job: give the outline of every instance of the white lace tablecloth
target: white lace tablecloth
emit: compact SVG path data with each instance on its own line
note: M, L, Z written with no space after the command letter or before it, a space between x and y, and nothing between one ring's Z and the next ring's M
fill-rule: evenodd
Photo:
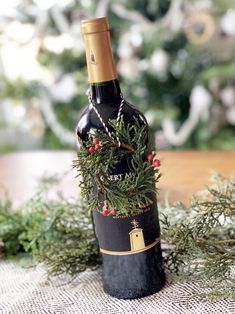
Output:
M140 314L215 314L235 314L235 301L202 302L191 297L195 293L200 292L200 288L199 284L193 283L183 283L171 285L166 285L164 289L158 293L154 295L140 299L132 300L119 300L111 297L103 292L100 271L87 271L78 276L76 280L72 282L64 276L48 279L44 268L40 265L34 268L22 268L18 263L0 261L0 314L41 314L93 314L125 314L129 313Z

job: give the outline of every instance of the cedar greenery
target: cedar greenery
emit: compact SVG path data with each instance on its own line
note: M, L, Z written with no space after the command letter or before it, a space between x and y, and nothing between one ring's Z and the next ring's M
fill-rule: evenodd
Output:
M147 154L149 149L145 143L147 142L146 126L139 124L136 119L135 124L125 124L122 117L119 123L115 120L111 120L109 123L112 130L112 139L108 134L101 132L95 132L86 142L82 142L78 154L77 160L74 161L74 165L81 176L80 186L81 190L81 195L84 200L88 201L88 208L90 211L94 209L100 210L100 200L103 198L108 209L115 209L121 215L129 215L141 212L141 208L146 207L151 201L148 195L152 192L156 193L155 183L159 180L160 176L159 169L153 167L152 163L147 160ZM115 167L121 160L127 161L129 176L125 175L121 180L110 180L110 175ZM93 146L93 138L98 138L102 145L100 149L91 154L88 149ZM94 190L95 185L98 190Z
M235 263L235 232L234 228L235 218L235 179L216 175L207 190L194 197L190 206L186 207L182 204L160 207L160 211L163 249L165 261L165 266L173 282L180 280L200 280L204 289L200 296L206 299L211 299L235 298L235 279L234 275ZM55 201L49 199L48 192L53 184L57 182L58 178L43 178L40 187L34 197L19 208L13 209L9 201L0 200L0 256L4 254L5 258L14 256L19 258L24 252L47 265L50 274L55 275L67 273L74 277L87 268L96 268L100 263L97 243L93 232L91 219L86 206L77 199L67 201L62 195Z
M167 245L172 248L166 248L166 253L165 262L167 266L175 275L175 279L183 280L187 279L202 280L207 282L203 287L211 289L203 296L211 299L215 299L220 297L235 298L235 196L235 178L227 179L218 174L213 176L211 184L206 191L200 193L192 198L191 206L187 208L180 204L176 206L165 208L161 215L162 219L162 237Z
M67 273L73 277L88 268L92 268L96 267L100 264L98 250L98 246L95 238L91 219L87 213L87 209L81 202L76 199L68 201L59 193L57 200L50 200L48 196L48 192L55 183L58 183L58 177L45 177L41 181L34 197L20 207L15 210L9 201L0 201L0 248L6 257L13 257L25 253L33 257L36 261L45 263L48 267L48 272L54 275L58 275L63 273Z

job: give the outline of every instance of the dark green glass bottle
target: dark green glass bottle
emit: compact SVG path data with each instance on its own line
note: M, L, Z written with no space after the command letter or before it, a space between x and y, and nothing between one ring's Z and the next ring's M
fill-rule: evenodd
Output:
M112 296L123 299L137 298L149 295L157 292L164 286L165 280L160 243L160 231L156 198L155 192L150 195L152 203L146 211L138 215L119 218L115 219L112 215L108 216L104 216L94 208L93 215L94 226L102 257L103 277L103 286L105 291ZM118 111L121 100L121 92L114 64L109 33L108 23L106 18L100 18L98 19L86 20L82 21L82 28L85 42L88 72L90 87L91 98L106 125L108 125L109 120L117 118ZM77 135L80 141L86 142L89 135L96 130L106 132L91 103L82 114L78 123L77 130ZM141 112L135 107L125 101L122 110L123 120L125 124L134 124L137 118L140 125L146 126L146 141L148 141L148 126L145 118ZM130 175L127 163L124 159L119 162L109 175L116 179L120 179L126 175Z

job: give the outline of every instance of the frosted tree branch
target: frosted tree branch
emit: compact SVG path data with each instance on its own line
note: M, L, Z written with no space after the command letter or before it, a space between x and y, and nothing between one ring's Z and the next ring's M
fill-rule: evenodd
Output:
M33 36L34 38L36 37L40 37L42 32L43 32L44 28L45 30L48 22L48 13L45 11L40 11L37 16L35 26L35 32Z
M69 33L70 31L70 26L66 18L58 6L59 5L56 5L51 8L51 13L54 20L58 28L61 33Z
M169 119L167 119L163 120L162 124L162 128L165 136L167 140L170 144L175 146L179 146L185 143L185 142L189 137L197 125L200 119L200 113L198 112L195 114L191 114L188 118L182 125L178 132L175 129L175 125L173 120Z
M212 103L212 98L211 94L207 90L207 89L202 86L198 85L193 88L191 92L190 99L190 110L189 115L186 121L182 124L181 128L177 131L175 129L174 121L170 119L163 120L162 125L163 132L166 139L171 145L178 146L184 144L191 134L196 127L200 120L204 120L204 121L208 120L209 116L209 109Z
M120 17L136 23L142 24L145 28L150 28L154 23L151 22L147 19L140 13L138 11L132 10L128 10L122 5L118 3L116 3L112 5L111 8L114 13Z
M107 14L107 12L110 0L100 0L98 4L96 9L95 16L98 17L106 16Z
M169 27L171 28L173 32L179 31L179 30L181 26L182 14L182 8L183 0L173 0L175 1L171 1L171 4L167 12L164 17L161 18L156 21L152 22L146 18L139 12L135 10L127 10L122 4L118 3L113 4L111 7L112 11L117 15L122 18L126 19L132 22L139 24L141 24L145 29L155 31L160 28L163 27ZM174 22L174 24L178 23L177 27L172 27Z
M52 102L48 93L45 89L40 92L40 99L39 106L42 113L45 119L47 124L58 138L62 144L66 144L68 145L75 146L76 143L75 138L75 134L69 130L63 127L59 122L55 114L53 107Z
M165 16L163 17L162 22L163 26L168 27L170 28L173 33L177 33L182 28L184 17L183 10L182 8L184 0L172 0L171 3L170 7Z

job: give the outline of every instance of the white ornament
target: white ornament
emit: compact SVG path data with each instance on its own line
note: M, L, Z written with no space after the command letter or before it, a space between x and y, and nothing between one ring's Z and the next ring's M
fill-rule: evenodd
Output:
M140 74L139 59L135 57L133 57L129 59L124 59L119 61L118 66L118 71L121 75L127 79L134 80L138 77L139 77Z
M8 1L1 0L0 3L0 11L1 15L5 16L14 17L17 13L17 7L21 2L21 0L6 0Z
M139 25L135 24L133 25L132 26L130 32L130 41L133 46L137 48L142 46L143 41L143 37L141 33L141 31Z
M43 44L45 48L49 51L57 54L61 54L65 49L72 49L74 46L74 41L73 37L69 34L62 34L58 36L48 36L44 38Z
M1 50L2 65L4 70L5 76L10 79L14 79L21 78L27 81L34 80L43 80L44 83L50 82L52 79L52 73L47 69L41 66L37 59L38 54L40 46L40 39L33 39L27 44L22 45L12 40L8 40L2 45Z
M120 58L128 58L135 54L136 50L141 46L143 42L143 38L139 28L137 25L133 25L130 30L130 31L126 33L122 36L121 37L119 42L119 46L117 50L118 54Z
M220 25L221 27L221 29L226 35L231 36L235 36L235 9L229 9L223 17L222 17Z
M132 80L139 76L140 75L141 67L139 58L136 55L136 51L138 48L142 43L142 38L138 30L138 28L132 27L131 31L127 33L120 38L119 46L117 52L120 58L120 60L118 64L118 70L121 75L128 79Z
M119 46L117 51L120 58L123 59L129 58L132 57L133 53L134 53L133 46L128 42L123 41L120 46Z
M64 75L60 81L52 86L50 89L50 90L52 97L55 101L68 102L77 94L77 87L76 83L74 79L71 75Z
M232 107L228 109L225 114L226 116L226 118L229 124L230 123L231 125L235 125L235 107Z
M200 116L203 121L207 121L209 118L209 109L212 103L212 97L211 95L205 87L200 85L198 85L194 87L193 88L190 95L190 105L191 105L190 109L191 113L193 113L194 116Z
M224 105L224 106L229 107L235 106L235 88L232 87L232 86L228 86L224 88L220 93L220 97Z
M156 49L153 53L151 57L150 58L150 69L157 73L157 74L160 72L165 72L169 64L169 57L167 53L162 49Z
M6 98L1 104L1 115L2 113L1 119L3 122L9 126L14 126L21 125L26 113L26 111L25 104L19 101Z
M18 42L18 43L22 43L22 44L27 42L32 38L35 31L35 29L33 25L31 24L25 24L21 23L18 21L13 21L6 26L4 31L6 36L10 37L9 38L14 40Z

